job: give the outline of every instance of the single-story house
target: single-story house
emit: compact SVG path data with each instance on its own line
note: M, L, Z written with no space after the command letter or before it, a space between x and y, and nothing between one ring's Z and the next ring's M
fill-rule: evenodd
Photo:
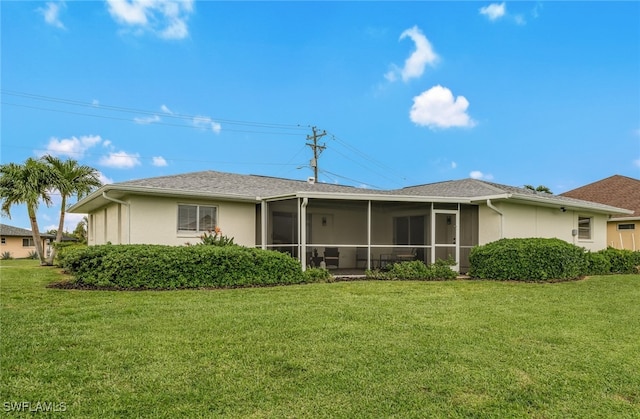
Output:
M626 249L635 251L640 250L640 180L625 176L615 175L609 177L566 192L560 195L567 197L591 201L632 210L632 214L618 214L609 219L607 225L607 244L612 247L620 249Z
M196 244L203 233L218 226L226 236L233 237L238 244L287 252L300 259L304 269L310 265L346 268L376 268L394 260L417 259L429 263L439 259L453 259L456 271L465 272L469 269L469 254L472 247L504 238L527 237L556 237L592 250L606 248L606 224L612 214L630 214L631 211L606 205L473 179L440 182L391 190L376 190L307 181L209 171L127 181L103 186L71 207L68 212L88 214L88 244L162 244L173 245Z
M37 250L33 238L32 231L25 229L2 224L0 224L0 254L4 254L8 253L12 258L27 258L33 255ZM48 243L54 240L56 236L49 234L41 233L42 247L44 250L48 249Z

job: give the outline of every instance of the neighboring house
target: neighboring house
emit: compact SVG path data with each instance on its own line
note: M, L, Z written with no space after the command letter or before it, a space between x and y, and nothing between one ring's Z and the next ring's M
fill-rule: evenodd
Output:
M453 258L457 271L466 272L469 267L469 253L472 247L507 237L556 237L592 250L606 248L606 223L611 214L631 212L607 205L471 179L435 183L394 190L376 190L260 176L205 171L137 180L103 186L71 207L68 212L88 214L88 241L90 245L135 243L180 245L199 242L202 233L219 225L223 234L234 238L237 244L284 251L300 259L304 269L310 263L322 261L325 249L332 250L331 264L342 268L355 267L358 260L362 266L375 268L391 260L410 257L430 263L438 259Z
M7 251L12 258L27 258L31 256L36 252L36 248L31 230L24 229L3 224L0 224L0 254L6 254ZM43 233L41 236L43 249L48 249L48 242L53 240L56 236Z
M614 175L609 177L561 194L563 196L590 201L632 210L633 214L615 214L607 221L607 245L619 249L640 250L640 180L620 175Z

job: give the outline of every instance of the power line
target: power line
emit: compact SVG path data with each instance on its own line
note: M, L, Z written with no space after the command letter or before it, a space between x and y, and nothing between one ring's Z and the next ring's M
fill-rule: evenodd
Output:
M30 93L0 89L0 94L41 101L50 102L93 109L94 110L104 110L134 114L139 115L148 115L155 116L160 114L160 112L141 109L110 105L98 104L70 99L40 95ZM271 123L239 120L209 117L206 117L216 122L223 122L227 124L248 126L255 127L294 130L305 130L308 128L299 124L293 124ZM161 112L163 117L168 118L187 120L191 121L204 117L201 115L193 115L170 112ZM52 110L47 108L42 108L45 110ZM94 114L88 114L92 116L97 116ZM75 113L81 115L83 113ZM129 120L125 117L124 120Z
M21 104L10 103L2 101L4 102L0 102L3 105L13 106L26 108L74 115L87 116L105 119L126 121L135 123L136 121L128 118L104 115L92 114L58 109L54 109ZM224 128L224 131L261 134L294 136L298 136L301 134L297 133L287 132L242 130L230 128ZM158 125L194 129L201 129L201 127L196 125L175 124L159 121L155 121L151 123L145 124L137 123L140 125ZM212 120L212 122L218 122L213 120Z
M2 95L34 101L80 108L79 110L55 108L26 103L13 103L1 100L2 105L82 116L152 125L170 126L179 128L202 129L196 122L201 121L209 123L224 123L224 131L256 134L286 136L299 136L301 130L307 130L310 125L271 123L210 117L199 115L189 115L172 112L168 108L160 112L121 106L98 104L71 99L36 94L25 92L4 89L0 89ZM334 147L329 148L346 159L358 165L380 177L395 183L401 183L388 175L392 173L405 182L405 177L387 165L377 160L331 133L331 139L349 151L348 155L341 152ZM306 137L309 142L304 145L311 147L313 154L311 164L316 181L318 177L318 159L321 153L327 148L327 144L318 144L318 140L329 133L325 130L321 132L314 126L311 127L313 134ZM153 118L147 122L136 121L141 115ZM190 159L180 159L166 158L170 161L199 161ZM332 175L362 184L368 183L362 182L334 174ZM114 112L133 115L129 117L107 114ZM173 119L176 123L167 122L162 119ZM289 161L294 160L300 152L299 150ZM282 166L292 166L288 164L272 164ZM231 125L239 128L230 128L226 125ZM244 126L251 129L238 129ZM352 157L359 157L358 161ZM6 142L2 147L7 147Z

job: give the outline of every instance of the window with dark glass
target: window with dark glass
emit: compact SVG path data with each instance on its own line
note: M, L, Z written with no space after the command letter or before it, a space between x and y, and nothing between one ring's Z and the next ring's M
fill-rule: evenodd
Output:
M591 229L592 231L592 218L586 217L578 217L578 238L584 240L590 240L592 237Z
M198 232L212 230L217 226L217 207L193 205L178 205L178 231L191 231Z

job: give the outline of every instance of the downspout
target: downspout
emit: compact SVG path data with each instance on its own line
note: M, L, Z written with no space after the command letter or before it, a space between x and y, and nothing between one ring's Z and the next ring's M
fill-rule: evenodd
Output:
M491 199L487 199L486 203L488 207L500 215L500 234L499 238L502 239L503 237L503 217L504 217L503 213L496 208L491 201Z
M131 217L130 204L127 202L110 197L107 195L106 191L103 191L102 194L103 198L109 201L124 205L128 207L127 214L128 218L127 222L128 226L127 239L127 244L131 244L131 221L130 223Z
M300 251L300 259L303 271L306 271L306 266L307 262L306 257L306 246L307 236L306 225L307 227L306 218L306 210L308 203L308 197L304 197L302 200L300 215L300 244L301 242Z

